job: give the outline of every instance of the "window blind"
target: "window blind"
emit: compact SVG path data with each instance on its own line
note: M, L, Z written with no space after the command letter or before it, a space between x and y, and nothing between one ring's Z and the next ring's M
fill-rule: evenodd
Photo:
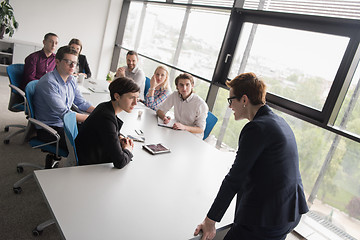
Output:
M174 4L175 3L192 4L197 5L211 6L226 7L233 7L234 1L234 0L198 0L174 0Z
M360 19L360 0L245 0L244 7L246 9L259 10L281 12L314 15L320 16L335 17L353 19Z
M303 14L321 16L334 17L352 19L356 19L360 20L360 0L244 0L244 9L259 10L279 12L290 13ZM173 3L200 5L207 6L224 7L233 8L235 0L173 0ZM148 0L149 2L153 1L153 0ZM155 0L154 1L159 2L159 0ZM166 0L162 1L166 3Z

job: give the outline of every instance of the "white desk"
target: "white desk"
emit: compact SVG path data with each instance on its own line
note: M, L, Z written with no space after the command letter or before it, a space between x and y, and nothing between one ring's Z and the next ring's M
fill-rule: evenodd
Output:
M143 113L141 120L137 118L139 109L135 109L132 114L121 113L119 117L125 121L121 132L135 134L134 129L140 129L145 133L146 143L163 143L171 149L171 153L153 156L142 149L142 143L135 143L133 160L123 169L115 169L112 164L105 164L35 171L35 176L53 215L64 238L69 240L82 239L121 239L125 240L144 239L190 239L197 225L202 221L210 207L222 181L231 166L234 159L234 153L225 153L219 151L200 139L188 132L174 130L157 126L155 112L149 109L142 109ZM221 222L217 227L222 227L232 222L234 211L234 202Z
M109 82L103 80L89 79L85 79L83 84L82 85L83 88L87 91L86 93L82 92L83 97L87 100L91 102L93 106L97 106L97 104L110 100L110 93L108 92L103 91L106 90L108 91ZM91 91L90 89L96 90L94 91L96 92Z

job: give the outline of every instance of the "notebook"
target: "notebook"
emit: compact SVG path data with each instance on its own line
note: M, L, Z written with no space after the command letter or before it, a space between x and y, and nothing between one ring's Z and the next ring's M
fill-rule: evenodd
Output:
M97 88L93 87L88 87L88 88L91 92L98 93L109 93L109 90L104 88L98 87Z
M163 145L164 144L159 143L157 144L149 144L143 145L143 148L152 154L155 155L155 154L166 153L170 152L170 149Z

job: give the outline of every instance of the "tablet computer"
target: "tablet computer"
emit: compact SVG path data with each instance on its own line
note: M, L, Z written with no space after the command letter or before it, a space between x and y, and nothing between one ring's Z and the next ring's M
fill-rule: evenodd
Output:
M164 144L159 143L157 144L149 144L143 145L143 148L152 154L155 154L166 153L170 152L170 149L163 145Z

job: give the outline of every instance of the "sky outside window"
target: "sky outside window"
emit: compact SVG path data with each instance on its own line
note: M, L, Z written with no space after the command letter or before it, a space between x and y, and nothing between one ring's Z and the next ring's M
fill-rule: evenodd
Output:
M249 56L246 63L245 72L254 72L266 82L269 92L289 99L311 107L316 109L321 110L324 104L348 43L349 39L345 37L286 28L262 25L257 25ZM239 67L250 35L250 31L254 24L250 23L246 23L240 37L229 77L231 79L239 74Z

